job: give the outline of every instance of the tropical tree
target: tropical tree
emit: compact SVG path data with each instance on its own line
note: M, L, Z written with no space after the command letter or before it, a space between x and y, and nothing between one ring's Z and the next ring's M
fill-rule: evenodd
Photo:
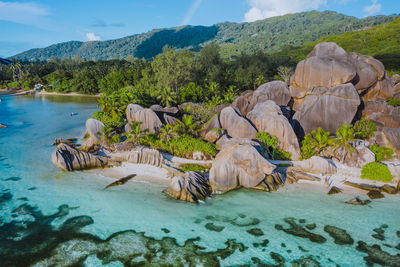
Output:
M161 127L159 137L161 140L169 141L172 138L177 138L178 136L178 134L175 127L174 126L170 124L166 124L162 129Z
M289 67L283 66L279 66L277 70L278 70L278 75L285 83L289 84L291 75L292 75L292 69Z
M330 137L330 133L329 132L322 129L323 128L318 128L317 130L313 130L310 134L307 134L302 142L301 152L302 156L302 158L306 159L312 157L310 156L318 155L322 153L331 145L333 141Z
M175 127L180 134L187 134L195 136L197 136L199 132L201 129L201 127L198 122L195 122L194 117L194 116L185 114L182 118L182 121L176 121L176 127Z
M355 133L353 126L354 125L348 125L344 123L343 123L341 127L336 131L336 137L333 142L334 144L334 148L337 149L342 149L345 151L342 155L342 162L348 156L346 155L351 155L354 150L354 148L351 144L350 142L355 141L354 137Z
M157 99L159 100L160 104L165 106L170 107L177 103L176 99L177 97L175 92L169 87L164 87L160 92L160 94Z
M140 140L147 134L148 130L148 129L143 130L141 127L141 122L135 121L134 121L129 124L131 128L131 131L127 132L126 131L123 135L128 138L124 141L127 142L131 142L136 145L140 144Z

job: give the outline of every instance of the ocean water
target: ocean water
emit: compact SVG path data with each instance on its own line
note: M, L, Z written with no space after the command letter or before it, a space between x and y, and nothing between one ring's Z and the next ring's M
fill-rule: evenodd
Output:
M163 194L164 185L130 181L124 185L103 190L112 179L86 172L63 172L51 164L52 144L55 138L82 137L85 121L96 109L96 99L55 96L23 96L17 97L3 96L0 105L0 123L7 125L7 129L0 129L0 266L158 266L162 265L201 266L236 266L240 265L261 266L394 266L400 266L400 195L394 195L373 201L367 206L354 206L343 203L354 196L342 194L330 196L314 187L301 185L290 185L272 193L250 190L239 190L208 199L205 204L197 205L173 200ZM78 112L77 116L70 116L70 112Z

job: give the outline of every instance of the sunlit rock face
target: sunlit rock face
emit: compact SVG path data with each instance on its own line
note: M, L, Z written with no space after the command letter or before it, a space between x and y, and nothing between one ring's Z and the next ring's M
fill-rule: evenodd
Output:
M257 131L249 121L245 118L242 115L238 109L231 107L227 107L222 110L219 118L222 129L226 130L229 136L236 138L255 138Z
M247 118L253 123L259 132L266 132L271 135L277 138L278 142L278 147L290 153L292 159L297 161L300 157L300 148L297 137L291 125L287 119L282 113L280 107L276 105L274 101L269 100L257 104L251 112L247 114Z
M126 118L127 116L128 123L125 127L125 131L130 132L131 128L129 124L136 121L136 122L140 122L140 126L142 130L147 130L150 132L158 134L162 126L162 122L161 121L155 112L151 109L145 109L140 106L141 105L133 104L129 104L127 107L126 114Z
M261 183L267 175L272 174L276 167L265 159L261 155L253 146L246 144L238 144L231 146L225 146L217 155L210 171L210 183L213 191L217 193L223 193L241 187L252 188Z
M104 167L108 164L108 158L81 151L74 148L66 144L63 143L58 145L52 155L52 160L53 164L65 171L83 170L86 169Z

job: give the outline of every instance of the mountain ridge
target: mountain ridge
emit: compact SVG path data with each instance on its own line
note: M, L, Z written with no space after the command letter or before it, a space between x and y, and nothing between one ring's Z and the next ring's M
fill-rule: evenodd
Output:
M102 41L70 41L51 45L44 48L34 48L11 57L11 59L25 61L48 60L53 57L62 58L72 58L77 55L88 60L104 60L112 58L125 58L129 56L140 58L150 59L160 53L165 45L178 49L189 49L193 51L199 51L204 44L211 42L215 42L221 45L221 53L225 58L245 53L254 53L259 50L270 53L279 51L283 45L300 46L305 44L333 34L339 34L351 31L360 30L394 20L398 15L368 17L360 19L331 11L310 11L285 15L252 22L239 23L229 22L218 23L210 26L194 26L190 25L168 28L154 29L148 32L136 34L117 39Z

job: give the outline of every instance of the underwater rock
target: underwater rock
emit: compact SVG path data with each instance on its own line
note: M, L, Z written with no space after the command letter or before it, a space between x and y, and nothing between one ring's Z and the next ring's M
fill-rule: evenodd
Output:
M387 193L390 194L397 194L398 192L398 190L394 187L390 185L386 184L384 184L381 188L382 191Z
M372 190L367 193L367 194L371 199L375 199L384 198L384 195L378 190Z
M261 229L257 228L253 228L246 231L248 232L248 233L254 236L260 236L264 235L264 233Z
M0 128L7 128L7 126L3 124L0 123Z
M206 198L211 196L212 192L208 179L203 173L195 171L191 171L182 176L177 176L173 177L168 188L163 191L166 194L176 199L186 201L197 203L199 200L204 201Z
M290 227L285 229L282 225L277 224L275 225L275 229L279 230L291 235L303 238L306 238L315 243L324 243L326 242L326 238L321 235L313 233L307 230L302 226L296 223L294 218L285 218L284 220Z
M352 237L346 232L346 230L333 226L328 225L324 227L324 231L328 233L334 240L334 243L341 245L347 245L345 244L351 245L355 242L354 241Z
M385 225L382 225L378 228L373 229L373 232L374 230L375 234L370 235L374 238L382 241L385 240L384 234L385 232L384 228L385 230L388 226L384 224Z
M368 200L363 200L358 197L356 197L350 200L345 202L346 204L359 205L366 205L370 203L371 201L367 199Z
M374 264L378 264L384 266L396 267L400 266L400 254L394 255L392 255L382 250L380 246L376 244L369 246L364 242L359 240L356 249L359 251L367 254L368 256L364 257L365 261L368 266L373 266Z
M218 226L212 223L207 223L205 226L205 228L211 231L220 232L226 227L222 226Z
M80 151L66 144L62 144L58 145L56 149L52 155L52 160L53 164L65 171L84 170L84 169L97 168L101 167L104 168L108 163L108 158Z

